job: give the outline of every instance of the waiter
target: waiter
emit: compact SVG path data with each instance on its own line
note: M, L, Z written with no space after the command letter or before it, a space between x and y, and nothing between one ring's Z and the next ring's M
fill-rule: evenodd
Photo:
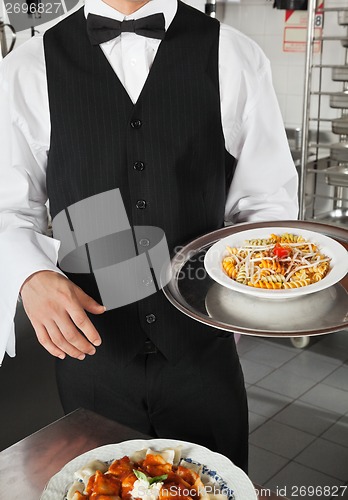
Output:
M47 198L53 219L73 204L118 188L131 226L155 226L164 231L171 253L193 238L223 226L224 216L234 223L297 218L297 178L271 81L269 62L256 44L235 30L176 0L86 0L86 5L46 32L20 47L2 62L0 79L1 93L0 266L3 286L0 304L1 322L0 348L14 356L13 318L19 292L40 343L57 359L57 381L65 412L78 407L88 408L153 436L182 439L205 445L228 456L239 466L247 470L248 431L246 393L233 335L206 327L175 311L160 291L136 303L105 311L94 274L64 273L56 267L59 242L47 236Z

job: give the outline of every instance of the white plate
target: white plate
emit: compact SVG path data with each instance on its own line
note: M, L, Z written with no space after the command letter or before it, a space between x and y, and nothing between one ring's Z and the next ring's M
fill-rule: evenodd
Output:
M96 459L104 461L110 461L149 447L158 450L182 446L182 457L191 459L206 466L204 473L208 473L218 484L226 483L228 490L234 491L230 498L237 500L257 500L256 492L249 478L241 469L237 467L227 458L219 453L213 452L202 446L186 442L166 439L153 439L151 440L135 440L127 441L117 444L108 445L96 448L77 457L64 466L59 472L52 477L41 496L40 500L64 500L68 487L74 482L74 472L90 461Z
M262 298L281 299L294 298L325 289L333 285L342 279L348 273L348 252L341 244L326 236L318 233L293 227L267 227L243 231L233 234L222 239L213 245L206 253L204 263L206 270L210 277L220 284L235 291ZM331 258L330 265L331 268L327 275L320 281L314 284L295 289L273 290L256 288L238 283L226 275L221 264L224 257L228 255L226 247L238 247L243 246L245 240L256 239L267 239L271 233L279 234L289 233L303 236L307 240L312 242L319 246L321 252Z

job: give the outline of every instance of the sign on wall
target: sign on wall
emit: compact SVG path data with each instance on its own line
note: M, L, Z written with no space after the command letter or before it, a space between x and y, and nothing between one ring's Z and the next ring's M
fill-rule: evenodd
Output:
M301 10L287 10L285 13L285 23L283 41L283 52L305 52L306 48L308 19L308 12ZM323 3L321 3L316 11L314 25L314 36L319 38L322 34L323 22L323 11L322 13ZM316 53L320 52L321 48L321 41L314 41L313 51Z

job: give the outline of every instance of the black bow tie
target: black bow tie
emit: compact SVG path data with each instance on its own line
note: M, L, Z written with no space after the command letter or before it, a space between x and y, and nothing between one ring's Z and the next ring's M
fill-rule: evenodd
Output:
M88 14L87 21L87 31L92 45L98 45L113 39L118 36L123 32L133 32L139 35L157 39L163 39L165 34L165 21L163 13L159 13L135 20L131 20L119 21L109 18L92 14Z

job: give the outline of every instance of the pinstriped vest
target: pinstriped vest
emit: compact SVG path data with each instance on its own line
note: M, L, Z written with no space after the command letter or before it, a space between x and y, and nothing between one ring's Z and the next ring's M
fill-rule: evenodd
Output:
M221 121L218 68L219 23L179 1L177 13L160 46L146 82L137 103L133 104L99 46L92 46L88 39L83 8L76 12L45 33L44 43L51 123L51 139L47 172L47 186L52 217L71 205L86 198L119 187L131 226L157 226L165 231L170 251L192 239L222 226L227 187L233 174L234 160L225 150ZM178 313L166 300L161 291L137 303L114 310L92 319L104 338L104 344L119 360L127 360L138 352L146 337L150 338L168 358L174 361L190 343L190 332L204 327ZM99 293L93 274L85 275L72 274L68 276L98 301ZM156 321L150 324L146 320L149 314L156 315ZM139 206L139 200L146 203Z

